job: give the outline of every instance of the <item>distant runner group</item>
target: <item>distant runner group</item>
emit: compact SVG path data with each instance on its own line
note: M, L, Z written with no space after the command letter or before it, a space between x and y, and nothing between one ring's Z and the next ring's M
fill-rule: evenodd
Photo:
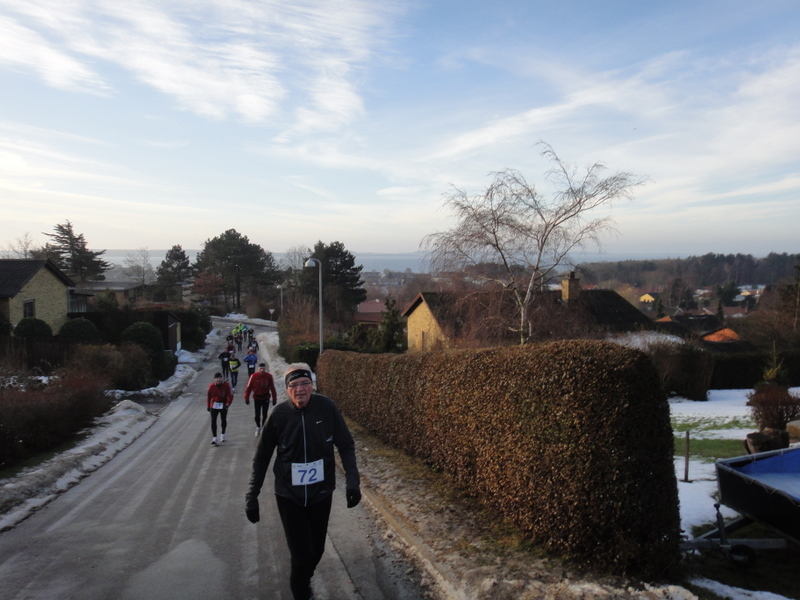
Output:
M211 417L212 446L224 442L227 425L227 412L233 400L238 380L238 373L243 361L247 368L248 378L244 393L245 404L249 405L251 394L254 402L256 427L255 436L259 435L267 417L269 400L274 407L277 402L277 394L272 375L267 370L265 361L259 363L258 352L259 348L254 329L239 323L226 338L226 343L218 357L221 363L221 372L216 373L213 382L209 385L207 393L207 409ZM246 353L241 360L237 356L237 349L240 353L246 338L247 342ZM218 420L221 430L218 436Z

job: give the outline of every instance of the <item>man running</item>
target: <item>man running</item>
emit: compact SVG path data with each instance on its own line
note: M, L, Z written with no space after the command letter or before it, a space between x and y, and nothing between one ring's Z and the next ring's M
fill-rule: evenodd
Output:
M268 404L271 397L272 405L275 406L277 401L277 394L274 382L273 376L267 371L265 362L259 363L259 370L249 378L244 394L245 404L250 405L249 399L252 392L255 409L256 436L260 435L261 429L267 418Z

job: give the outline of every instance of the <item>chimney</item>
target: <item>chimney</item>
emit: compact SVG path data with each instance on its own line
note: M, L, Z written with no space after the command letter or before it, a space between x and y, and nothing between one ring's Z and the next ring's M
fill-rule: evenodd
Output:
M570 271L568 278L562 280L562 301L566 303L577 300L580 294L580 280L575 275L575 271Z

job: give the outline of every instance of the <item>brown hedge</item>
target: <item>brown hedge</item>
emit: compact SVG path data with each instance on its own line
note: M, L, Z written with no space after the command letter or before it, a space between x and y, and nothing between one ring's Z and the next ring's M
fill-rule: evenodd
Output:
M579 340L527 346L400 355L367 355L330 350L325 352L316 367L321 391L335 399L343 412L391 444L451 475L459 486L514 525L532 542L585 566L610 573L660 579L674 573L679 557L679 516L669 406L652 363L642 352L599 341Z

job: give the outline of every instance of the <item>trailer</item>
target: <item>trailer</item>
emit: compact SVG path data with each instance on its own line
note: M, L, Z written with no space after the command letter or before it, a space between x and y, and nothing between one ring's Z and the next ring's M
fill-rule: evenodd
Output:
M736 562L749 563L755 560L754 548L785 548L789 542L800 545L800 446L719 460L715 463L720 503L715 504L717 528L681 546L684 551L707 549L722 549ZM780 536L775 539L730 539L728 535L753 522L765 524ZM728 523L724 522L719 510L721 504L738 512L741 516Z

